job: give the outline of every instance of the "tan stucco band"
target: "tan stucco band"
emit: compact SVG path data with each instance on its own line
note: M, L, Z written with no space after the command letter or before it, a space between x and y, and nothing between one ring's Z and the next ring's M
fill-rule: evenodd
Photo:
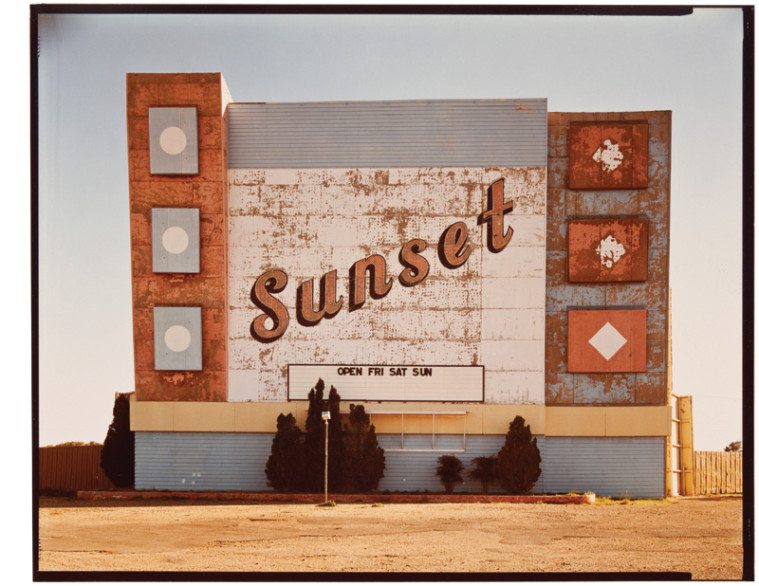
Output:
M437 434L465 432L469 435L500 435L506 433L509 422L517 415L524 417L533 434L551 436L617 437L646 436L667 436L670 428L670 406L549 406L530 404L513 405L470 403L425 403L367 402L363 403L378 433L400 433L401 429L408 434L428 434L433 432ZM201 432L248 432L271 433L276 432L276 418L281 413L293 413L300 427L304 428L308 405L307 401L277 402L157 402L132 400L130 415L132 431ZM343 404L344 410L348 411L348 404Z

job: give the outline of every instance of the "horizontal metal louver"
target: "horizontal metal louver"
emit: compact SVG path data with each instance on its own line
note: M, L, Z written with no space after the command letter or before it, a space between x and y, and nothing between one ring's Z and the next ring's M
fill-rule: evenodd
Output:
M136 432L135 485L138 490L225 490L254 491L267 490L265 468L274 435L265 433L232 433ZM542 474L532 491L536 493L564 493L572 491L591 491L600 495L661 498L664 491L664 437L624 437L614 438L550 437L536 436L542 459L541 466ZM496 455L503 445L505 436L497 435L463 437L458 434L441 434L434 437L435 451L431 451L433 440L430 434L405 435L402 451L400 434L380 434L377 440L385 450L386 468L378 490L403 491L441 491L442 487L435 473L438 456L447 453L455 454L469 470L474 457ZM465 482L455 488L457 492L478 492L481 488L465 474ZM495 493L503 491L499 486L490 488Z
M233 103L228 106L229 168L419 167L545 166L547 158L547 99L523 99L519 100L456 100L296 103Z
M546 437L542 466L545 490L549 492L591 491L603 496L618 496L662 498L664 494L664 437L612 437L600 438L564 437Z

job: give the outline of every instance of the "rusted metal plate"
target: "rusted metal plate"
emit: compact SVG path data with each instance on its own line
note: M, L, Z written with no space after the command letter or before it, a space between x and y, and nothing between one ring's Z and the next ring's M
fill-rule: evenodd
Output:
M610 123L574 123L569 126L569 189L636 189L648 187L648 124L644 122L624 123Z
M549 160L547 177L546 334L546 404L666 404L666 375L667 297L669 257L669 217L671 141L671 112L549 113ZM568 335L567 308L644 307L647 313L647 373L573 373L567 371ZM647 259L647 274L644 281L572 282L569 275L569 222L581 218L614 219L623 217L648 218ZM645 189L620 188L613 190L570 188L569 155L571 130L576 133L583 125L613 127L648 123L648 183Z
M568 372L583 373L603 372L607 373L630 372L646 372L646 310L641 309L633 310L568 310Z
M567 243L568 249L568 277L570 282L622 282L643 281L647 280L648 238L648 220L631 218L595 218L593 219L569 220L568 225Z

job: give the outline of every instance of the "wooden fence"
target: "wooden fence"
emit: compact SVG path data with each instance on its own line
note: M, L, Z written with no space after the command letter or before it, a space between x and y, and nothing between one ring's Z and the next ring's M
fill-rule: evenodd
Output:
M40 490L74 491L79 490L111 490L116 488L107 477L100 466L100 462L102 446L63 446L45 447L39 449L39 474Z
M694 454L694 482L696 495L711 494L734 494L743 492L742 477L742 452L696 452Z

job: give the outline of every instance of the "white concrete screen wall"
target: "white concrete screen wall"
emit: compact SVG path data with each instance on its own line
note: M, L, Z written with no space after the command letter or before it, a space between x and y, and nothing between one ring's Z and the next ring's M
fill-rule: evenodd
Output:
M544 403L544 352L546 201L546 166L498 167L251 169L229 169L229 401L287 401L287 364L484 366L484 402L495 403ZM313 278L317 297L319 277L333 269L338 273L338 294L348 298L348 271L354 262L376 254L385 258L392 283L391 291L381 299L368 298L363 308L349 312L346 305L336 316L309 328L295 321L295 294L299 283ZM251 288L259 275L272 268L282 269L289 277L287 287L275 296L285 304L292 319L282 338L266 345L251 338L250 323L261 312L251 304ZM513 211L504 217L505 227L513 228L513 237L505 249L495 253L487 248L486 225L478 225L478 216L486 209L490 184L504 179L504 199L514 201ZM438 257L438 240L445 229L458 221L467 225L472 252L465 264L455 269L446 268ZM400 246L414 238L428 242L423 254L430 265L429 276L417 286L403 287L397 278L403 267L399 259ZM454 396L414 396L413 392L405 400L472 400ZM387 400L395 395L389 386L387 396L378 390L374 400ZM339 388L340 380L325 380L325 384Z

